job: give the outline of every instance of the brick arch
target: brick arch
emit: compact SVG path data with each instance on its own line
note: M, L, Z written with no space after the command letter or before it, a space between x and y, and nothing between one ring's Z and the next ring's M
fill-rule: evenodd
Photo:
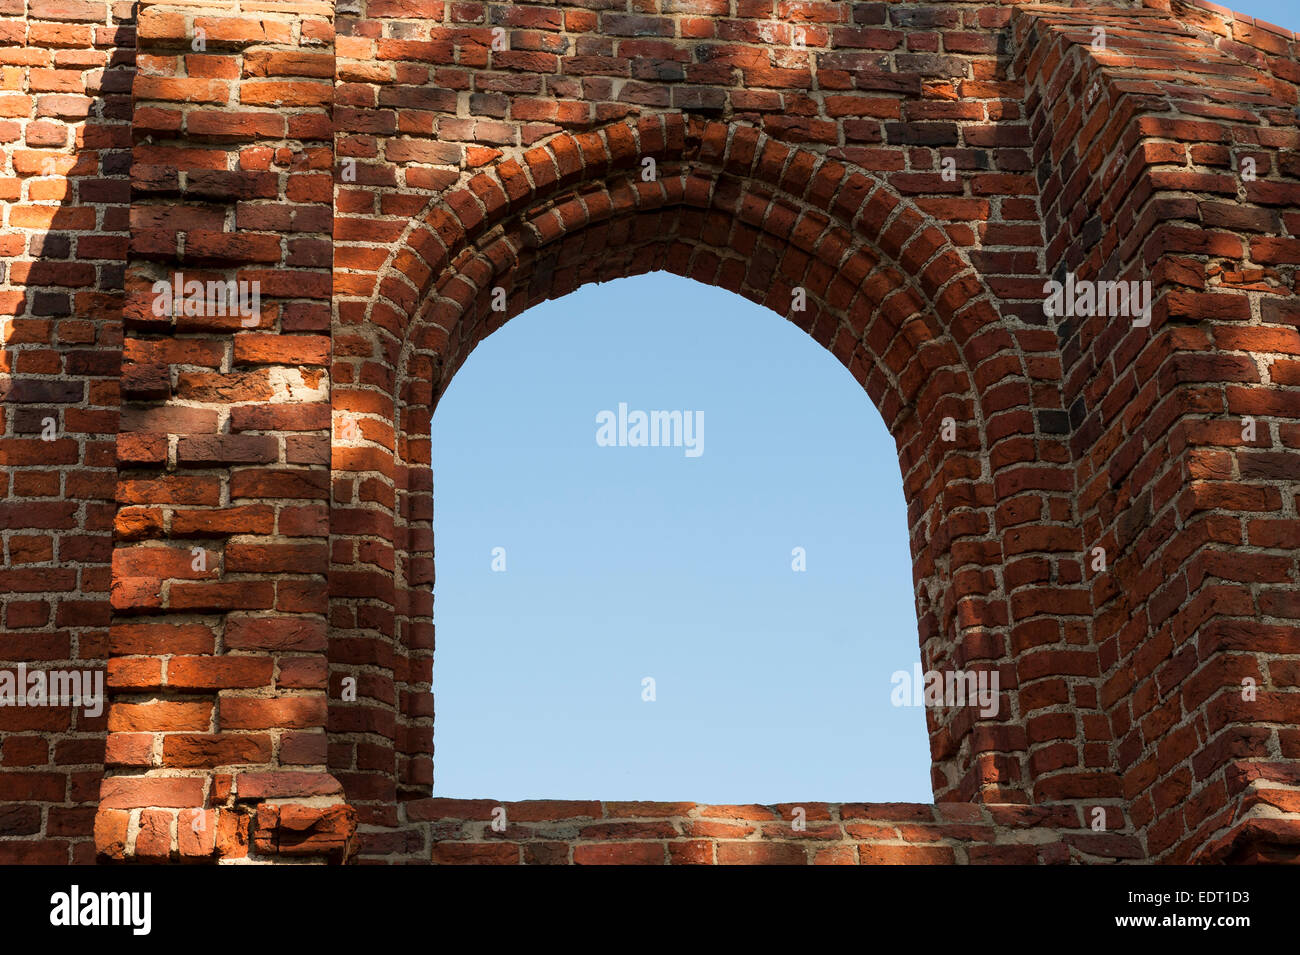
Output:
M938 224L878 176L773 138L749 126L691 120L682 114L667 114L580 134L559 134L513 160L497 163L446 195L433 197L390 254L366 314L382 306L411 314L410 301L418 303L412 320L449 329L450 348L443 386L476 343L450 334L462 315L433 314L439 310L465 311L479 269L459 262L471 247L498 273L521 251L546 246L580 229L643 211L680 206L726 213L791 247L793 258L774 271L772 288L759 298L752 285L718 274L721 282L782 315L798 270L815 260L822 268L805 270L809 291L827 307L808 314L806 332L835 311L853 314L852 330L863 333L869 312L881 307L897 327L933 312L941 327L927 333L941 336L967 371L983 355L970 342L1001 319L983 279ZM869 386L890 427L912 402L916 385L898 381L901 369L881 369ZM648 156L668 165L670 172L653 183L638 182L636 163ZM851 339L841 335L839 341L821 341L849 365ZM1006 337L995 344L1016 351L1016 343ZM458 278L447 269L458 269L463 289L448 286ZM397 287L405 275L414 292ZM890 300L896 293L912 300L902 304Z
M1007 638L1014 613L1001 587L1003 553L993 514L999 470L1033 474L1036 486L1069 489L1066 455L1036 436L1035 404L1059 408L1048 389L1030 387L1018 341L1005 327L980 277L941 229L879 179L740 127L667 116L554 139L476 176L416 217L375 274L340 279L354 301L341 303L337 335L357 344L334 366L335 435L349 417L357 440L335 448L335 509L347 513L344 529L364 510L359 487L379 474L392 477L391 546L378 535L336 534L332 621L356 623L355 641L383 639L359 619L368 596L392 594L397 649L392 662L397 795L422 798L432 782L430 709L432 541L428 430L436 399L477 342L529 306L594 282L659 269L731 289L792 319L844 363L869 393L898 443L912 530L923 656L927 668L999 669L1003 711L993 720L972 719L970 710L929 714L936 798L1016 802L1034 801L1027 737L1016 695L1021 662ZM338 734L336 775L360 792L373 791L384 771L360 772L365 734ZM348 379L361 383L366 356L385 355L396 371L382 383L343 387ZM1069 552L1077 535L1067 528L1018 549ZM959 422L959 441L947 446L938 436L945 415ZM639 161L648 154L660 164L656 183L641 182ZM791 289L807 288L808 312L790 314ZM335 679L350 672L361 681L367 669L336 660ZM1046 606L1016 610L1023 630ZM492 292L499 286L506 294L505 312L492 311ZM1064 777L1051 796L1080 796ZM366 545L384 552L380 560L360 556Z

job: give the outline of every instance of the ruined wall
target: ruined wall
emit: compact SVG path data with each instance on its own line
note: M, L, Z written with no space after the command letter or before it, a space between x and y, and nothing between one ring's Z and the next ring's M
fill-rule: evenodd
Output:
M1296 36L1212 6L648 0L492 4L434 0L167 2L118 7L58 0L0 8L4 343L1 657L18 663L105 666L114 702L105 721L63 709L0 711L0 860L361 858L367 861L1277 861L1300 843L1297 450L1300 442ZM936 807L806 805L807 831L793 836L786 807L506 803L507 831L484 827L493 805L433 799L433 552L429 425L439 394L479 340L531 305L595 282L655 269L731 289L795 321L861 380L897 441L908 507L922 657L927 669L998 669L1004 691L996 717L961 708L928 711ZM1077 278L1151 282L1151 320L1045 315L1044 282ZM178 278L256 287L257 309L161 309L155 284Z

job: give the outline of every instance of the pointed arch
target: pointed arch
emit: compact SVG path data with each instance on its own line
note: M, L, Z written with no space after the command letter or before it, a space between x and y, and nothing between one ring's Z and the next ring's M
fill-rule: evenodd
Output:
M1065 459L1037 435L1036 404L1059 409L1051 385L1031 380L1028 357L962 249L940 225L878 177L741 126L668 115L562 135L469 176L415 214L381 261L337 273L333 402L335 416L332 611L339 639L363 648L381 637L391 614L397 636L392 651L398 796L423 797L432 781L432 486L428 426L438 397L478 342L528 307L586 284L661 269L734 291L795 321L848 367L874 400L898 446L908 508L923 661L929 669L998 668L1004 689L1001 711L990 720L962 711L928 713L935 797L1027 802L1026 739L1015 698L1016 658L1008 634L1014 616L1001 570L1004 555L994 510L1001 497L994 482L1067 493L1073 486ZM359 420L356 440L340 440L343 417ZM791 311L795 288L805 291L806 311ZM956 424L956 441L942 437L946 419ZM653 159L655 176L641 177L644 159Z

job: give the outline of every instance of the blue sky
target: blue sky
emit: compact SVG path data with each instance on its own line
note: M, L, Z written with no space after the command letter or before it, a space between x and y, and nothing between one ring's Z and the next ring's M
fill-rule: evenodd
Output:
M463 797L654 799L710 801L930 800L928 746L922 709L891 706L891 674L919 660L903 494L894 444L870 399L839 362L796 326L737 295L661 272L583 289L521 315L481 344L455 377L433 418L436 546L435 793ZM684 447L600 447L596 440L599 412L636 409L703 413L702 454L691 458ZM494 547L505 549L505 572L492 571ZM655 701L642 700L645 677L654 678ZM806 571L793 570L795 547L806 553Z
M839 363L797 327L734 294L659 273L593 287L529 310L480 345L452 382L433 421L436 563L435 794L459 797L652 799L710 801L931 800L924 712L890 704L891 675L919 661L904 504L894 445L870 399ZM703 454L689 458L683 448L597 446L597 414L627 408L703 413ZM1239 2L1235 9L1298 30L1300 15L1291 2ZM792 570L794 547L805 548L806 571ZM493 571L493 548L504 549L505 571ZM643 700L644 678L654 679L655 701Z

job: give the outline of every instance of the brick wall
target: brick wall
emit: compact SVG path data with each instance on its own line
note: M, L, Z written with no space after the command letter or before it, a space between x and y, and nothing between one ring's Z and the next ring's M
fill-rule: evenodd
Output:
M0 541L0 667L104 669L109 650L109 601L122 323L122 282L127 250L130 149L130 90L135 47L132 4L54 0L8 0L0 5ZM73 707L4 708L0 708L0 862L93 862L92 830L103 767L107 713L92 717Z
M2 657L44 665L106 665L113 701L106 721L63 710L0 710L0 860L355 858L371 861L915 861L1278 860L1300 843L1297 455L1299 438L1296 37L1208 4L840 3L779 0L575 0L569 3L171 1L118 8L67 0L0 7L4 244ZM1003 691L996 717L965 708L928 710L936 807L807 806L808 834L790 838L784 808L503 803L511 828L497 834L486 821L495 805L434 800L431 417L439 396L478 341L533 304L597 282L657 268L733 290L791 319L842 361L876 403L897 442L909 516L922 658L927 669L997 669ZM1071 272L1084 280L1147 280L1155 289L1152 322L1045 316L1043 283ZM257 314L158 312L155 284L189 280L257 284Z
M1101 863L1140 858L1143 852L1135 835L1094 831L1071 807L990 806L967 803L910 804L696 805L690 803L537 801L496 804L487 800L426 799L405 803L404 813L421 840L417 854L440 864L652 864L785 865L904 864L908 865Z
M1295 581L1297 455L1290 368L1300 339L1287 315L1299 248L1289 238L1298 190L1286 171L1295 141L1294 86L1273 79L1262 60L1193 29L1170 34L1168 19L1156 11L1110 18L1081 12L1072 16L1028 17L1021 21L1027 75L1037 81L1029 99L1039 118L1035 160L1044 170L1043 207L1049 258L1059 269L1104 279L1150 277L1159 291L1151 330L1127 327L1099 317L1063 323L1059 329L1084 549L1105 547L1110 569L1092 579L1092 641L1099 653L1101 700L1111 727L1124 802L1151 855L1185 861L1216 833L1257 815L1272 819L1296 805L1285 790L1298 779L1284 743L1300 712L1286 655L1300 647L1294 618L1279 603ZM1097 22L1108 27L1108 50L1082 60L1080 41ZM1288 34L1249 25L1251 38L1270 37L1275 51ZM1257 680L1260 694L1253 703L1242 700L1242 678ZM1238 174L1248 157L1262 170L1253 182ZM1253 438L1243 439L1244 417L1257 417Z

